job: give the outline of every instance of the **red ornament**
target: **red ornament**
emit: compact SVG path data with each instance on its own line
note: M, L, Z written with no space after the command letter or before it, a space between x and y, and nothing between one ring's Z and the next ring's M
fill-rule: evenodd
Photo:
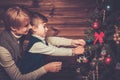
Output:
M96 29L100 28L99 27L99 22L97 21L96 20L93 24L93 28Z
M84 63L88 63L88 59L84 59L83 61Z
M112 59L110 58L112 57L106 57L105 59L105 63L108 64L110 64Z

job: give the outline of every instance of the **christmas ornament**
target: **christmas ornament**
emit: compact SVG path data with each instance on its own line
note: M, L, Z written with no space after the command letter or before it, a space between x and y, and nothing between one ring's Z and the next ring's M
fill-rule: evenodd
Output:
M78 63L87 63L88 61L88 59L84 56L80 56L77 60Z
M82 57L80 56L77 60L78 63L82 63Z
M107 54L104 46L101 51L101 56L105 56Z
M100 56L98 60L103 62L103 61L105 57L106 56L101 56L101 58Z
M95 66L97 61L96 57L95 59L94 57L91 63L90 62L91 66Z
M100 33L99 35L96 31L94 34L95 39L94 42L95 45L98 40L101 45L104 41L103 40L104 36L104 32L100 32Z
M90 45L92 41L89 39L87 41L86 39L86 44L89 45Z
M93 21L93 27L94 29L98 29L99 27L99 23L97 19L96 19L94 23Z
M83 57L83 63L87 63L88 61L88 60L84 55Z
M113 36L114 36L113 40L117 43L115 44L120 44L120 28L115 25L115 32Z
M104 24L106 17L106 10L102 10L103 16L102 21Z
M112 59L111 59L110 55L105 58L105 62L106 64L110 64Z

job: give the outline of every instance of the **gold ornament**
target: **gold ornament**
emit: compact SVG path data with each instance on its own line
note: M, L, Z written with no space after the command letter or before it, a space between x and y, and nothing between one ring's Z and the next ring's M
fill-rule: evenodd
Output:
M115 28L115 32L113 36L114 36L113 40L116 41L116 44L120 44L120 27L119 27L115 25L114 24Z

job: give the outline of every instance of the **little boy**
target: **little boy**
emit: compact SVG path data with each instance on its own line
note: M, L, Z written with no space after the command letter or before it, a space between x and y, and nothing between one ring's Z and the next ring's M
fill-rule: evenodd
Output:
M22 68L23 73L26 73L34 70L43 65L44 65L44 60L46 55L57 56L71 56L79 54L83 54L84 53L84 49L85 41L82 39L71 39L56 37L50 37L48 38L48 42L46 42L46 37L48 29L46 25L48 21L48 19L43 15L36 12L35 11L32 15L31 23L32 27L32 34L29 40L29 45L28 43L27 49L25 55L26 56L22 59L24 60L22 64L24 68ZM59 47L57 46L73 46L76 48L71 48Z

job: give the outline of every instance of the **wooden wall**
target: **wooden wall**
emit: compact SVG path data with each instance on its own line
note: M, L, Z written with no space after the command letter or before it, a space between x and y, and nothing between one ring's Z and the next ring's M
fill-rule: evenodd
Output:
M13 5L23 5L31 9L31 10L39 12L43 14L48 17L49 22L48 23L48 27L50 28L48 34L49 32L49 36L55 35L56 36L73 37L71 38L79 37L83 37L85 36L84 31L86 29L89 27L88 20L90 16L95 8L96 4L95 5L95 0L2 0L0 3L0 13L4 11L5 8L10 6ZM0 21L1 23L0 27L0 31L4 29L5 28L1 26L3 26L2 21Z

